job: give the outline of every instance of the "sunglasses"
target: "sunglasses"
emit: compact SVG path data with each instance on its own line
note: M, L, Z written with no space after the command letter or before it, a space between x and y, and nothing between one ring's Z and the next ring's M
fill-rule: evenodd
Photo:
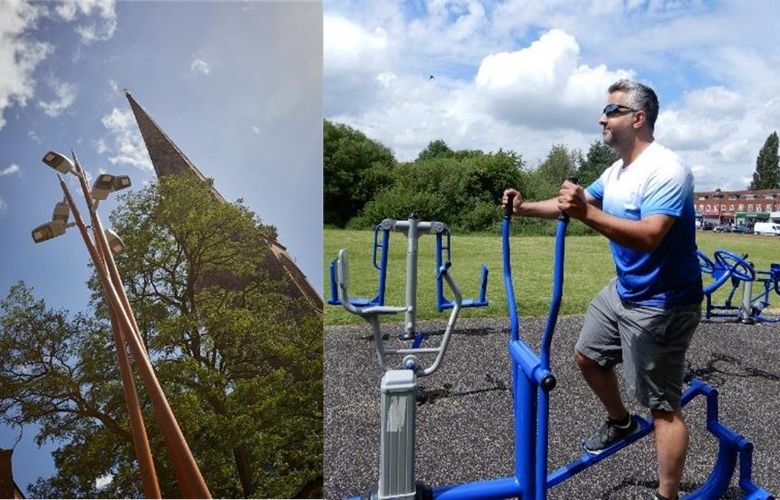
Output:
M637 112L638 110L622 105L613 103L608 105L603 109L602 113L608 117L611 117L618 113L618 112L623 111Z

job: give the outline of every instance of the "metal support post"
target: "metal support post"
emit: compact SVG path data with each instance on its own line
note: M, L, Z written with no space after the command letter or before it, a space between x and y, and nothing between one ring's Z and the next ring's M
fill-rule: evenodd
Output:
M391 499L414 500L416 492L414 477L415 461L416 402L417 378L414 370L391 370L386 372L381 381L381 442L380 471L378 495L379 500Z

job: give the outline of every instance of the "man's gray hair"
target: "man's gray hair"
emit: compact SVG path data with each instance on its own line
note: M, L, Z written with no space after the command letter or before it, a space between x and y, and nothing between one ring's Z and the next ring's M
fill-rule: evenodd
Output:
M608 90L610 94L614 92L621 91L625 93L628 100L627 104L632 108L645 111L650 129L654 131L654 127L659 111L659 105L657 96L653 89L640 83L626 79L621 79L611 85Z

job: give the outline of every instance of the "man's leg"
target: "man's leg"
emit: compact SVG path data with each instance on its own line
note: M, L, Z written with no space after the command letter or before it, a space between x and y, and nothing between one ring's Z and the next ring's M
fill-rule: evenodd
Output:
M656 410L651 412L654 419L654 424L658 471L659 486L658 491L661 495L671 499L677 498L679 486L682 476L688 443L688 428L679 409L674 411Z
M582 373L584 378L592 390L597 396L606 409L609 417L615 421L623 421L628 413L622 400L616 376L613 368L603 368L596 362L587 357L577 350L575 350L575 359Z

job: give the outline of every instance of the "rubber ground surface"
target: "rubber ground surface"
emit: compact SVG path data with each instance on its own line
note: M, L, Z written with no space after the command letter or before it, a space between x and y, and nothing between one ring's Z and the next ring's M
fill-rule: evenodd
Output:
M507 352L508 320L504 319L459 320L441 369L420 381L428 400L418 406L416 478L429 485L436 486L510 476L514 468L510 369ZM780 326L766 324L754 326L720 322L701 322L688 353L690 371L719 391L720 421L754 442L753 481L776 496L780 489ZM359 326L328 327L325 333L325 497L334 499L360 494L376 487L379 456L379 385L381 374L367 323ZM606 415L582 379L571 355L582 321L582 316L561 317L552 344L552 368L559 382L551 394L549 464L551 471L581 456L580 442L601 424ZM644 498L656 487L655 456L652 435L548 491L548 499L617 499ZM696 489L709 476L717 454L717 442L705 429L705 400L699 396L683 410L692 435L682 483L683 493ZM536 347L543 328L544 318L522 318L520 336ZM437 342L445 322L419 323L419 330L431 336L426 342ZM738 469L724 498L739 498ZM400 333L401 324L384 325L382 330L394 338ZM627 401L629 408L649 418L648 412Z

